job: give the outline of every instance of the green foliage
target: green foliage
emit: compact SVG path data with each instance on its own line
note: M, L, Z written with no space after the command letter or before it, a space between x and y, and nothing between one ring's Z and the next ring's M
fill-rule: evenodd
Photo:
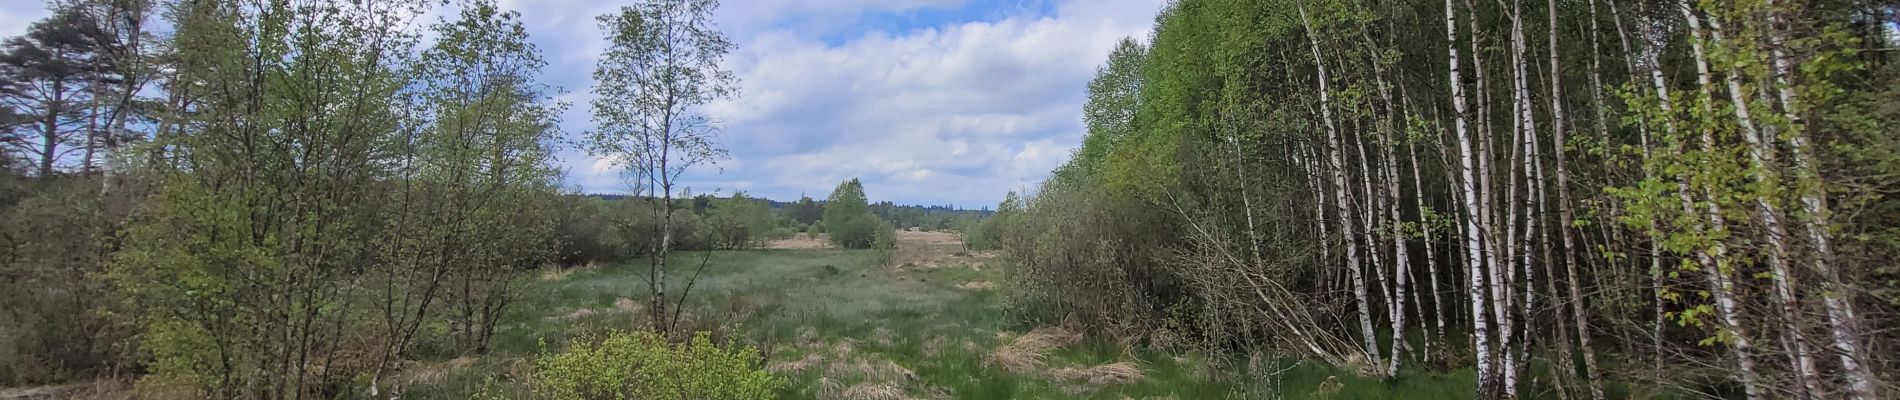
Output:
M58 176L32 182L8 180L12 171L0 169L0 220L8 221L0 226L0 385L23 386L54 383L85 378L127 361L112 346L122 333L96 309L105 304L106 289L90 275L100 272L104 240L99 233L110 227L118 217L98 191L97 180Z
M1016 221L1023 210L1023 202L1013 190L1007 194L995 213L986 218L969 222L962 228L961 235L966 248L977 250L994 250L1001 249L1005 239L1004 235Z
M842 248L864 249L873 248L885 248L878 245L890 243L881 243L877 240L881 237L890 237L894 235L894 227L888 223L869 213L863 213L853 217L845 218L832 226L827 232L831 243Z
M591 154L606 157L635 178L635 189L670 201L675 193L678 178L689 169L726 158L727 153L717 142L715 121L699 112L698 106L737 95L737 79L720 65L723 58L735 46L710 21L719 3L712 0L644 0L595 17L608 42L594 69L592 116L596 128L586 134L585 146Z
M554 236L559 248L555 251L561 265L570 266L617 261L630 252L623 247L628 243L620 237L620 230L615 227L609 216L613 206L611 201L592 196L569 194L558 197L555 205L556 222Z
M728 249L739 249L760 246L764 241L790 235L779 231L780 227L763 200L746 197L743 192L735 192L730 198L714 201L708 215L700 222L704 225L702 229L710 237L709 243L713 248Z
M689 342L677 345L667 342L662 336L648 332L627 333L616 332L597 337L585 337L577 340L565 351L543 355L536 361L533 392L536 398L554 400L634 399L678 398L724 400L769 399L781 382L760 368L759 352L751 347L723 349L715 345L705 333L696 334Z
M828 197L824 205L824 222L827 232L836 232L843 225L858 217L869 213L867 198L862 185L857 178L853 178L840 183Z
M832 244L844 248L864 249L869 248L887 248L879 245L894 246L894 242L890 243L879 243L878 236L894 236L894 226L870 212L862 184L856 178L841 182L828 198L825 204L823 232L827 233Z
M606 218L613 227L612 240L622 252L621 257L628 258L641 257L657 254L663 231L665 211L657 198L631 197L607 201L609 209ZM672 238L671 248L683 250L700 250L714 248L711 244L712 235L707 234L703 216L677 204L672 208Z
M803 226L808 226L819 223L823 218L825 208L808 196L801 196L797 202L790 204L785 208L784 213L792 220Z
M1135 116L1141 105L1143 67L1148 61L1148 49L1133 38L1123 38L1111 52L1105 65L1098 67L1095 78L1090 81L1087 88L1088 100L1085 104L1083 116L1089 134L1085 136L1081 151L1072 163L1075 167L1092 168L1101 164L1108 153L1117 145L1136 133Z
M305 4L278 7L173 3L176 80L233 89L210 92L167 124L192 128L191 134L159 133L152 157L161 161L160 184L139 215L127 222L123 249L113 254L104 277L113 290L114 310L143 331L137 336L152 373L189 380L209 397L275 398L297 393L337 390L356 374L374 368L360 363L335 363L336 350L317 352L318 344L341 343L347 319L344 293L362 271L378 270L381 227L388 223L384 179L394 176L406 121L403 89L412 83L400 68L413 35L392 25L409 11L388 6ZM308 366L327 364L332 368L320 372ZM351 82L347 85L324 85L315 82Z

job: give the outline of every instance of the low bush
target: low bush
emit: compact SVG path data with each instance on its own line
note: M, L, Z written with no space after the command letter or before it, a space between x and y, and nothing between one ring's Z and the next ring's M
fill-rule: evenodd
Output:
M784 227L777 227L767 232L766 239L771 240L784 240L793 238L798 232L792 228Z
M879 247L879 237L894 237L895 228L889 223L879 219L872 214L866 213L849 219L837 225L830 234L830 241L839 247L857 249L884 248L888 247Z
M669 343L661 336L648 332L621 332L594 338L583 338L567 351L543 355L536 363L532 393L537 398L554 400L679 398L716 400L725 399L770 399L780 381L762 369L760 353L754 348L719 348L703 332L684 344Z

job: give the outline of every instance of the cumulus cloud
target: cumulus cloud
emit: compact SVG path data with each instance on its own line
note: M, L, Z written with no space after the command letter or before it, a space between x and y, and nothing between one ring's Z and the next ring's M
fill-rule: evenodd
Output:
M698 192L741 190L778 199L794 199L801 193L822 198L839 180L862 178L872 199L914 204L994 205L1006 191L1032 186L1065 159L1083 135L1080 118L1085 84L1116 41L1125 36L1144 36L1165 0L725 0L715 19L738 46L724 64L741 79L742 97L707 105L703 111L724 123L723 139L733 159L688 175L686 183ZM565 91L557 97L572 105L562 117L562 128L573 140L592 128L588 106L594 61L604 45L593 17L616 10L623 3L588 0L498 0L503 8L516 10L549 63L542 80ZM625 192L629 187L611 163L570 147L560 154L569 185L593 193ZM43 1L0 0L0 34L17 35L29 22L45 15Z
M1081 1L1054 3L1047 7L1016 7L1001 17L919 26L903 31L869 30L840 42L794 28L764 30L753 36L735 38L741 45L726 63L742 80L743 97L706 106L706 112L726 122L725 134L734 159L749 161L741 167L728 166L725 176L745 176L744 183L700 173L693 178L748 185L728 187L785 199L804 193L821 196L836 182L854 177L863 178L872 198L924 204L952 203L972 207L995 203L1006 191L1035 184L1067 157L1082 135L1080 112L1085 84L1118 38L1145 34L1160 3L1149 1ZM919 13L934 12L925 1L914 1ZM878 3L838 1L845 5ZM745 9L731 1L728 9Z

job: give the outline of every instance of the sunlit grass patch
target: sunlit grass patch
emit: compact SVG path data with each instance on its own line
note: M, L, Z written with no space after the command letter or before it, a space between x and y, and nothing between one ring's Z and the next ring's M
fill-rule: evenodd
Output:
M1244 361L1221 361L1176 347L1162 349L1137 346L1122 340L1084 335L1071 328L1018 325L993 283L1004 282L1006 269L988 258L942 247L913 259L911 266L878 263L879 255L871 250L791 249L680 253L671 258L670 294L685 289L685 278L704 261L706 267L687 299L680 330L709 331L718 339L760 348L763 369L784 380L775 396L793 399L1054 399L1071 398L1130 399L1247 399L1272 393L1291 398L1405 398L1470 398L1469 375L1406 373L1389 383L1369 380L1330 367L1274 361L1256 369ZM491 392L525 396L524 370L541 351L565 349L576 336L647 327L650 294L646 292L644 259L626 263L539 274L525 281L517 303L498 331L494 352L472 363L431 377L405 393L409 398L461 398L485 387Z

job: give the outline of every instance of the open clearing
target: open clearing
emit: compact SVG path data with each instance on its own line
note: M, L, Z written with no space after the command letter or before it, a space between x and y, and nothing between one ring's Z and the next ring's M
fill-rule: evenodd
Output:
M1009 317L1002 295L1005 268L993 264L994 254L966 252L952 233L899 232L899 249L882 265L879 251L803 248L687 253L676 258L675 274L689 274L704 261L707 268L691 292L681 329L711 332L715 340L757 345L770 372L786 380L780 398L849 399L1003 399L1007 398L1174 399L1265 398L1258 391L1268 385L1246 383L1244 359L1238 369L1219 366L1192 352L1167 353L1083 335L1061 326L1020 326ZM465 398L487 384L489 393L518 398L533 356L544 349L562 349L570 338L589 333L640 327L646 319L644 261L609 267L583 268L537 275L498 335L493 354L477 359L445 359L408 365L400 376L409 385L404 394L410 398ZM1393 387L1364 381L1317 366L1302 365L1282 371L1276 386L1290 398L1388 398L1386 390L1413 389L1407 383L1443 388L1446 377L1402 379Z

